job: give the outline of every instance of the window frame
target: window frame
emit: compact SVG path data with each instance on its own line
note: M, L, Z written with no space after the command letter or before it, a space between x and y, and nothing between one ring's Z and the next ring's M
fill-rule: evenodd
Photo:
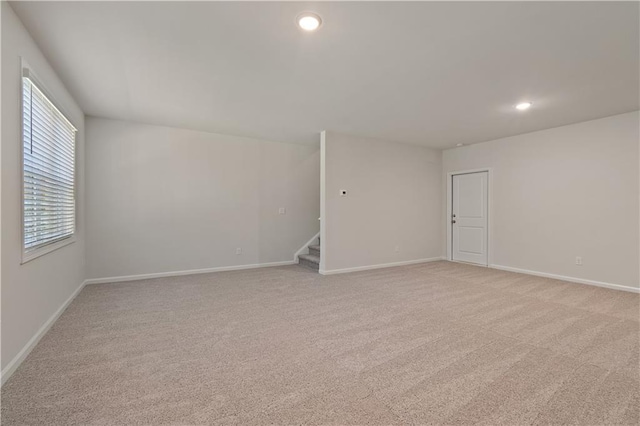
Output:
M78 132L77 128L69 118L70 116L61 106L52 93L25 60L21 57L21 69L19 83L20 112L19 116L20 136L19 144L20 158L20 216L21 264L23 264L76 242L78 215L77 193L78 189L77 152L77 136ZM73 127L75 131L73 157L73 197L74 201L73 218L73 233L68 236L54 242L27 251L25 247L25 213L24 209L25 197L25 176L24 169L25 165L24 146L25 129L24 126L24 100L23 96L24 86L24 78L29 78L51 103Z

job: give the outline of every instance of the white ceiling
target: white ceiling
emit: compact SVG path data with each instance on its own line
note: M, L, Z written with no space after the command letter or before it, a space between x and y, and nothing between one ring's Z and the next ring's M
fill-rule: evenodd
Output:
M439 148L484 141L639 109L639 3L578 2L482 3L353 2L347 3L147 2L50 2L12 2L13 7L85 112L90 115L297 143L317 143L321 129L419 144ZM322 15L324 25L315 33L303 33L295 24L295 16L309 9ZM514 103L530 99L535 105L525 113L513 110Z

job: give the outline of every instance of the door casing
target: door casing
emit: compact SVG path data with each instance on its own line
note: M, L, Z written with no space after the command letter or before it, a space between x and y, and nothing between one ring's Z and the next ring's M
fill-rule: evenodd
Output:
M466 174L482 172L487 172L488 223L487 236L487 268L493 265L493 240L492 201L492 196L493 192L492 188L493 176L493 172L492 168L477 168L479 169L459 170L447 173L447 186L446 195L447 193L445 222L446 230L446 259L450 261L454 261L452 256L453 244L452 226L451 221L452 212L453 188L452 181L454 175Z

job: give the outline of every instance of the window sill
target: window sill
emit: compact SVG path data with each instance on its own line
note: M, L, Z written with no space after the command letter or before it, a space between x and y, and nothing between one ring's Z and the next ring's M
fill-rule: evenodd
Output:
M24 264L30 261L42 256L76 242L75 234L71 236L64 239L48 245L44 246L33 251L27 253L23 251L21 264Z

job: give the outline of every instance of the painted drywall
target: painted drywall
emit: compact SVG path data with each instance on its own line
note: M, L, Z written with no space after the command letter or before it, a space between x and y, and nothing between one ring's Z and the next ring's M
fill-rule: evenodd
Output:
M443 156L443 177L451 172L488 167L493 169L491 196L490 262L495 265L631 287L639 287L639 217L639 112L625 114L444 151ZM576 265L576 256L582 257L583 266ZM443 182L443 200L446 200L446 182ZM445 217L443 229L448 225Z
M244 138L180 129L89 117L87 121L87 274L90 279L292 261L294 253L318 231L320 158L319 145L314 147ZM279 208L286 208L286 214L279 214ZM236 255L236 248L241 248L242 254Z
M584 1L316 1L311 3L260 1L16 1L15 9L60 71L86 112L91 115L283 141L317 143L317 130L328 129L343 133L428 145L434 148L454 147L456 143L484 141L635 110L639 107L640 38L638 2ZM321 16L325 23L317 32L300 32L294 18L309 7ZM539 108L536 116L513 116L512 104L530 98Z
M1 319L2 344L1 354L3 372L9 373L18 361L17 357L27 344L83 283L85 263L84 218L84 114L67 91L7 2L1 2L2 28L2 141L1 145L2 173L2 211L1 216L2 236L1 240L2 284ZM76 144L77 221L76 242L66 246L21 265L21 194L22 180L21 157L21 56L25 59L43 83L55 102L73 123L78 130Z
M345 135L332 132L324 132L321 143L322 159L322 244L321 269L324 273L441 257L442 252L440 232L441 212L441 152L427 147ZM341 196L341 190L347 190L347 196Z

